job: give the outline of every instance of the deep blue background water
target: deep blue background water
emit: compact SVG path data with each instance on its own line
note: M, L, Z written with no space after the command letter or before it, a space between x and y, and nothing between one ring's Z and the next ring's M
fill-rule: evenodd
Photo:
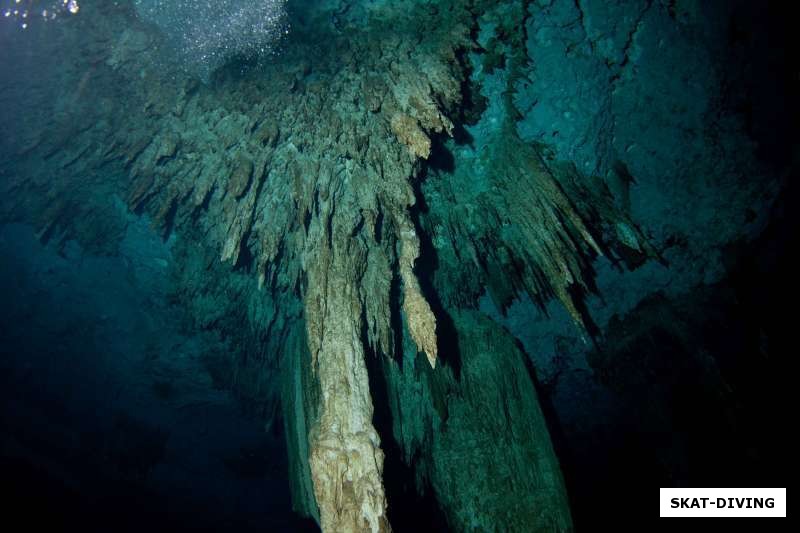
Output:
M172 522L190 528L252 530L288 530L295 518L291 516L283 437L246 412L228 391L216 389L203 360L207 352L228 349L213 333L190 333L180 324L181 310L168 300L167 290L170 249L142 218L131 217L118 257L99 256L83 251L74 241L61 248L41 245L30 226L14 224L0 226L0 288L4 303L0 308L0 456L4 470L3 481L14 504L33 504L31 520L56 519L61 513L82 528L93 525L106 530L137 529L156 520L160 527ZM48 503L46 515L36 512L36 501Z

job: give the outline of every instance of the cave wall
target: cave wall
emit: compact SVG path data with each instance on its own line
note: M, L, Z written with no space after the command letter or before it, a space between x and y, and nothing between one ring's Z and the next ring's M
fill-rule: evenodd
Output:
M773 258L780 248L776 227L794 227L783 206L791 193L776 194L795 174L797 104L793 37L777 2L757 7L745 2L534 2L527 28L528 75L520 83L514 100L523 117L517 124L523 138L548 144L556 157L572 160L582 172L599 176L660 256L628 272L601 258L595 262L597 293L587 299L587 310L601 333L591 342L576 332L564 310L551 303L542 314L535 302L521 298L503 315L490 297L483 297L481 309L504 324L522 342L537 371L562 460L578 527L601 523L616 524L620 518L610 511L618 491L643 483L665 486L698 486L747 479L755 486L774 485L781 441L779 420L787 401L781 382L788 354L772 307L783 297L769 285L782 282ZM775 267L776 276L765 276L764 261Z

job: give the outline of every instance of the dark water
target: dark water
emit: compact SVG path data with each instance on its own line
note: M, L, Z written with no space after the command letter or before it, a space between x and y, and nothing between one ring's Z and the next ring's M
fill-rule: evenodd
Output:
M499 449L516 451L515 430L493 435L471 433L478 420L500 416L492 395L472 395L466 339L483 340L476 316L493 324L487 345L513 372L512 352L524 354L524 392L498 379L480 384L505 400L509 429L524 423L507 406L535 388L560 471L574 529L586 531L654 518L659 486L788 486L791 408L789 377L797 212L799 50L789 11L781 3L591 1L517 2L286 0L203 2L0 0L0 459L4 517L58 530L299 531L319 528L298 496L308 452L293 425L312 411L290 391L306 374L292 366L296 332L305 335L306 292L313 283L314 235L333 250L337 238L359 243L349 250L363 303L356 317L368 367L375 426L383 444L389 520L397 530L467 529L465 516L484 516L498 530L559 530L470 500L470 483L496 491L485 499L531 501L490 466ZM409 337L399 256L402 223L382 187L407 160L382 145L413 144L391 121L396 108L411 114L431 153L414 158L407 217L421 240L415 275L437 321L443 378L418 369L402 374L417 353ZM600 243L603 258L570 233L524 227L527 194L538 185L513 181L513 156L496 147L532 145L546 164L568 163L580 186L557 180L557 188ZM523 280L543 249L579 268L587 283L568 283L563 298L543 267L530 276L548 290L529 291ZM372 313L385 312L394 363L377 363L385 347L369 344ZM324 192L301 184L329 164L340 183ZM418 88L454 127L432 128ZM463 16L468 45L453 45L449 17ZM442 64L434 61L437 39L454 50ZM636 502L643 511L620 516L620 500ZM466 476L458 461L483 456ZM536 237L514 250L516 232ZM350 208L355 214L347 227L336 219ZM386 270L367 270L389 256ZM327 194L341 202L328 213ZM522 23L503 27L521 11Z

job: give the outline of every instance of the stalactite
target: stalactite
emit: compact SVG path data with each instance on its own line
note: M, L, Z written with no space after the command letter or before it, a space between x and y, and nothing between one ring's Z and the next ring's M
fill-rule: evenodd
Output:
M253 272L260 288L279 302L301 300L311 374L300 373L296 359L287 375L307 386L312 379L320 393L311 398L294 389L288 393L305 418L292 427L295 446L300 432L307 431L308 463L316 504L299 506L319 519L324 531L389 531L381 441L372 423L373 403L364 357L368 349L392 357L399 331L392 314L398 299L409 336L435 372L440 349L437 317L419 278L422 226L412 218L421 171L434 150L433 139L451 137L468 73L461 54L477 47L472 39L477 2L447 0L422 17L413 9L428 9L409 1L355 13L344 34L327 25L315 28L312 40L299 27L284 53L259 77L242 81L222 70L217 86L199 86L177 73L171 83L153 83L159 39L134 21L121 33L139 44L135 51L105 50L95 41L77 48L78 53L90 48L97 65L98 82L123 87L134 113L117 110L112 119L99 120L100 110L89 111L89 126L78 132L55 179L66 181L73 170L114 169L121 178L110 184L132 210L148 212L161 232L189 233L217 248L220 260ZM479 267L484 280L504 303L522 289L543 303L553 295L561 300L578 323L583 321L572 289L588 287L591 257L600 253L599 234L567 195L535 146L524 143L515 132L510 108L506 123L481 156L490 176L487 190L449 191L448 215L438 221L465 262L454 269ZM42 224L43 232L68 222L54 204ZM621 232L630 247L644 248L635 230ZM300 482L296 492L307 499L309 486ZM90 142L102 138L102 148Z

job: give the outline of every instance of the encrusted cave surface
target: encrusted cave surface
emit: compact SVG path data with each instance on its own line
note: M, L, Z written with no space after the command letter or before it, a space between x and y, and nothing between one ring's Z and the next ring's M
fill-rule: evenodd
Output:
M235 531L579 531L633 524L641 527L656 515L618 514L615 501L628 500L654 510L659 486L786 486L790 297L796 217L798 58L787 12L778 2L617 0L227 0L218 3L136 0L29 1L0 1L0 455L12 516L61 529Z

